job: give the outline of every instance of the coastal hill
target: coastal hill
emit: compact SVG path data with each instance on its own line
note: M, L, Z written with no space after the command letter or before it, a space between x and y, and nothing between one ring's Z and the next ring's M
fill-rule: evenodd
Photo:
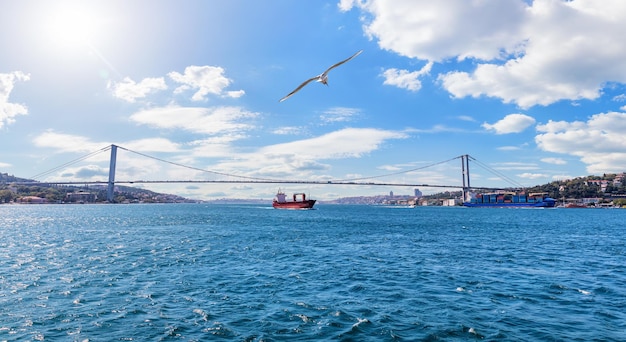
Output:
M107 185L78 186L56 186L44 184L40 185L16 185L15 182L37 182L33 180L13 176L6 173L0 173L0 203L23 202L42 203L66 203L70 202L91 203L95 203L106 202ZM115 203L166 203L199 202L175 195L158 193L149 190L131 187L115 185Z

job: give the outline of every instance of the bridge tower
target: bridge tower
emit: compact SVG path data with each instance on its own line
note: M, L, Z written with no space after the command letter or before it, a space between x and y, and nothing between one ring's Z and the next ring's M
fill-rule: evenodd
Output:
M115 174L116 162L117 146L112 144L111 147L110 165L109 170L109 176L107 192L107 200L110 204L114 202L114 190Z
M466 199L466 193L469 191L470 185L469 160L469 155L466 154L461 156L462 172L462 178L463 176L462 185L463 183L462 193L463 201L467 200Z

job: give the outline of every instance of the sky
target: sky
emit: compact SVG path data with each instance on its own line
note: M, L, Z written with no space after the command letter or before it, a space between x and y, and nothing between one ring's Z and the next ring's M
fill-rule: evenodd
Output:
M107 181L110 153L94 153L114 144L119 146L115 180L235 180L237 176L281 180L332 181L362 179L399 184L462 185L461 155L470 155L477 163L470 162L471 185L489 187L530 186L583 176L626 172L626 0L425 0L245 1L192 0L20 1L0 0L0 141L0 172L25 178L45 174L39 181ZM272 198L279 187L288 192L305 192L322 201L349 196L414 193L411 187L275 184L136 184L141 187L195 199L240 198ZM313 81L282 103L278 101L306 80L362 49L363 53L328 73L328 86ZM441 188L422 187L424 194L440 192Z

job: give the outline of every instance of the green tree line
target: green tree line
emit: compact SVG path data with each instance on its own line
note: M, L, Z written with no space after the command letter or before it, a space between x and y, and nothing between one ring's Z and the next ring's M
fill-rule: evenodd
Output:
M20 185L0 184L0 204L14 202L23 197L34 196L46 199L48 203L60 203L65 201L67 194L80 191L84 191L96 194L96 202L107 202L107 191L104 189L99 189L87 187L50 186L38 185ZM154 198L163 195L148 190L129 187L118 187L118 191L116 191L114 201L117 203L138 201L147 202L155 202ZM185 200L183 197L173 196L180 200Z

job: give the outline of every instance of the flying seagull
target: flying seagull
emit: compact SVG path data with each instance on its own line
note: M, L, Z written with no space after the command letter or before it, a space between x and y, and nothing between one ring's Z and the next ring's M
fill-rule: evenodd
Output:
M278 101L281 102L287 99L293 95L309 83L313 81L316 81L326 85L328 85L327 81L328 79L328 74L332 69L341 65L347 62L360 54L364 50L360 50L350 57L333 65L326 70L321 74L317 76L311 78L307 80L301 84L294 90L283 98Z

